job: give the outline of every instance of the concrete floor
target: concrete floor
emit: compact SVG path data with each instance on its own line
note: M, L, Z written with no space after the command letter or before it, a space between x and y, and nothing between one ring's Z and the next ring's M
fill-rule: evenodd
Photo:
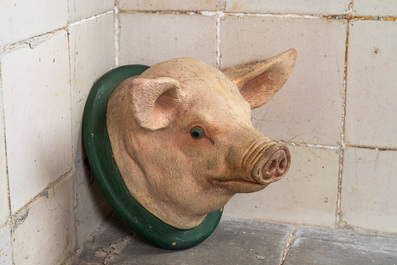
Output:
M70 258L63 264L72 265L117 265L135 264L144 265L156 264L189 265L201 264L210 265L239 265L259 264L280 265L321 264L362 265L372 264L383 265L397 265L397 237L361 233L353 231L329 229L301 226L296 226L255 221L222 218L221 222L213 234L206 240L193 248L181 251L174 251L164 250L149 244L129 230L116 216L112 215L82 247Z

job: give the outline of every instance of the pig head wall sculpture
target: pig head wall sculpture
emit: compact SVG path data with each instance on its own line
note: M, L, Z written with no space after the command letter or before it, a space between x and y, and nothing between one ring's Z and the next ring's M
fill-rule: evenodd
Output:
M131 77L120 83L112 93L107 104L106 122L113 155L125 184L132 196L147 210L168 225L181 229L191 229L197 227L209 213L222 208L235 193L247 193L262 190L272 182L280 180L286 173L290 166L291 156L287 147L272 141L254 129L251 123L251 110L265 104L284 84L292 71L296 57L296 51L292 49L267 60L249 62L219 70L192 58L179 58L166 61L151 67L138 76Z

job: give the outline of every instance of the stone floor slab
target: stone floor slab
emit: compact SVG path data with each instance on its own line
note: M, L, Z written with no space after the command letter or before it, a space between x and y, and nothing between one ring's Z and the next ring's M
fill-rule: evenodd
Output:
M304 226L296 226L237 219L223 218L216 230L207 240L192 248L181 251L173 251L161 249L148 243L134 233L116 216L112 215L72 257L63 264L68 265L152 265L161 264L184 265L252 265L260 264L275 265L355 265L359 264L392 265L397 265L397 237L372 234L366 234L351 230L341 230ZM288 242L291 242L287 254L283 260L283 254Z
M267 264L272 265L280 263L283 253L285 247L285 243L291 231L292 227L288 225L269 223L254 221L223 218L216 230L209 238L200 244L192 248L181 251L173 251L161 249L146 242L141 238L133 233L116 217L112 216L107 223L103 225L85 245L70 259L64 264L71 265L79 265L83 264L92 265L106 264L113 265L139 264L140 265L168 264L177 265L187 264L191 265L200 264L216 265L219 264L239 264L243 265L252 264Z
M298 227L291 245L283 265L294 265L307 264L348 265L367 264L386 265L397 265L397 237L393 236L383 236L372 234L365 234L353 231L328 229L308 227Z

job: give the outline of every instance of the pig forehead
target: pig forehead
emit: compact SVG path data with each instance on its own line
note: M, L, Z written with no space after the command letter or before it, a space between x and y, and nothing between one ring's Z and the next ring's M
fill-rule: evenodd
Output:
M229 90L237 93L237 88L221 71L198 60L191 58L176 58L158 64L151 67L139 76L145 78L150 78L154 79L162 77L167 77L172 78L180 82L186 88L195 87L196 89L200 87L211 87L212 90Z
M213 97L218 98L234 98L239 99L241 96L237 88L230 79L225 76L221 71L198 60L191 58L176 58L158 64L153 66L140 75L141 78L145 78L154 79L164 77L168 77L177 80L188 95L193 98L198 98L205 99L208 103Z
M245 123L250 121L251 117L251 109L250 105L240 94L238 90L234 91L230 91L226 89L220 89L204 83L204 84L197 83L196 85L191 85L187 84L186 92L185 105L184 111L187 116L187 120L192 120L197 119L209 123L235 123L235 121ZM185 84L181 85L185 87Z
M154 78L167 77L172 78L178 81L181 87L185 92L186 96L185 101L189 109L184 112L190 112L201 113L205 112L206 116L217 116L224 119L229 116L241 119L250 118L250 105L241 95L238 89L231 80L224 75L221 71L198 60L191 58L176 58L161 63L151 67L143 73L140 77L145 78Z
M186 95L185 101L195 110L201 109L209 114L216 115L223 117L227 114L237 116L243 116L250 115L250 105L241 95L237 87L229 80L224 81L224 80L216 78L206 78L205 75L197 78L191 79L181 78L179 81L182 88L185 91Z

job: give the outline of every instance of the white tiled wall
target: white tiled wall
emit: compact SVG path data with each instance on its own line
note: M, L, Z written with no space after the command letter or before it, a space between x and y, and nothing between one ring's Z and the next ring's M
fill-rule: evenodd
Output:
M37 0L15 0L11 1L7 0L0 2L0 45L10 44L51 31L64 27L67 25L68 12L67 1Z
M272 221L295 223L303 223L312 225L333 226L335 222L335 207L337 199L337 191L338 179L334 177L338 175L339 158L339 154L338 150L326 150L315 148L296 146L289 146L293 160L291 166L290 170L293 174L289 173L285 179L270 185L262 191L249 194L236 194L225 208L225 215L242 218L265 219Z
M257 58L268 58L291 48L297 49L298 55L295 68L285 87L278 93L276 97L263 107L254 111L253 116L254 125L263 133L272 139L298 143L307 143L327 145L338 145L341 141L340 137L342 111L343 71L345 55L346 21L342 20L312 20L301 18L293 18L250 16L226 16L221 24L220 33L221 40L220 49L222 55L221 60L221 68ZM305 108L301 106L310 106L310 108Z
M73 204L74 198L74 193L73 174L68 174L55 185L44 192L33 202L16 214L12 224L12 228L13 232L12 236L13 256L15 264L38 264L49 265L58 264L68 257L75 248L76 241L75 239L76 235Z
M397 183L396 173L397 169L397 151L389 150L381 151L376 149L354 148L348 148L345 152L345 158L343 166L344 170L344 174L342 192L342 216L345 223L378 231L397 233L397 195L396 191Z
M93 176L89 174L87 167L83 162L80 162L75 164L75 181L76 199L75 214L76 216L77 244L80 245L86 241L89 236L104 220L108 215L110 211L110 207L107 202L103 199L98 186L94 180Z
M75 23L69 26L69 33L71 60L72 107L72 118L74 142L74 162L80 162L84 157L82 153L82 142L81 125L85 101L92 86L95 80L104 73L114 68L114 63L115 51L113 11L88 20L83 23Z
M397 75L393 74L393 70L397 69L397 21L352 21L350 27L349 57L347 84L348 84L347 97L346 120L346 142L350 145L384 148L397 148L397 105L394 103L397 98Z
M81 119L86 96L96 79L119 63L152 65L172 57L191 56L217 67L224 67L253 59L264 59L293 47L299 52L296 66L284 88L264 106L253 112L253 123L265 136L288 143L293 155L291 170L284 179L257 193L236 195L226 206L225 212L227 216L334 227L355 227L396 234L397 184L395 180L397 143L396 96L396 70L397 3L390 0L375 1L361 0L315 1L277 1L213 0L188 1L176 0L159 1L123 0L112 0L0 1L0 264L61 264L70 252L83 243L110 211L87 167L81 140Z
M87 18L93 16L106 12L112 9L114 5L114 0L70 0L69 3L69 21L72 22Z
M120 36L120 64L136 63L148 65L152 65L173 57L194 57L214 66L216 65L216 18L213 16L206 16L191 14L183 14L179 15L173 14L154 14L150 13L136 14L128 14L120 13L120 20L121 31Z
M397 16L397 9L396 2L393 0L380 0L376 1L368 0L354 0L354 6L353 11L359 16L393 16Z
M7 142L8 174L9 174L10 194L12 195L11 206L12 213L14 213L33 198L42 190L70 169L72 165L70 84L69 79L69 62L67 32L63 30L33 40L32 44L26 44L8 53L2 54L3 95Z
M4 132L4 128L3 123L4 125L3 116L2 96L1 83L0 86L0 141L0 227L2 227L7 221L9 214L9 206L8 185L7 170L5 148ZM1 82L1 76L0 79Z
M4 264L9 265L7 264L12 264L11 240L10 233L10 228L7 226L3 226L5 227L0 228L0 264Z
M90 174L82 174L89 169L84 162L85 156L82 150L81 135L81 121L84 104L89 91L94 82L103 74L115 66L115 16L113 0L95 1L38 1L0 1L0 202L0 264L61 264L80 244L84 242L109 213L109 207L102 196Z

